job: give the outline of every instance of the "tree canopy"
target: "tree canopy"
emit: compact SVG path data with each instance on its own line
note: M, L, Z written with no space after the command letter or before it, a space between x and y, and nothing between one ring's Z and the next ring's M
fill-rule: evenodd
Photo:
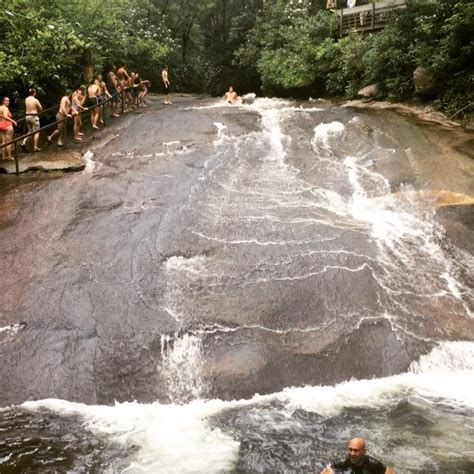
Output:
M352 33L340 38L336 15L325 9L325 0L114 0L11 0L0 7L0 89L2 93L21 96L32 86L53 101L68 87L86 83L94 74L106 72L110 64L127 64L129 71L138 71L156 87L160 84L160 72L165 64L169 64L171 81L175 90L221 94L231 83L241 92L252 91L265 94L292 95L335 95L353 97L360 88L371 83L378 84L379 97L402 101L414 95L413 72L419 65L429 69L436 79L438 87L431 98L440 109L452 112L472 102L474 3L469 0L407 0L408 8L393 12L386 28L378 33L368 34Z

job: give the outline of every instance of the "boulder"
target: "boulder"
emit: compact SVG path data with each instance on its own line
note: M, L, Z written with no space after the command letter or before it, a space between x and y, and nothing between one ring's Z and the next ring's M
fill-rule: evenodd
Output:
M437 86L437 83L435 78L431 71L424 67L420 66L415 69L413 76L413 79L415 87L416 93L424 96L433 94L436 90Z
M378 94L378 86L377 84L373 84L365 87L358 91L358 95L364 97L372 97Z
M47 150L40 153L32 153L25 155L21 155L19 161L19 172L22 173L28 171L63 171L67 172L72 171L81 171L85 169L86 163L81 157L80 153L66 149L66 150L53 153ZM16 170L15 161L0 161L0 172L8 174L15 174Z

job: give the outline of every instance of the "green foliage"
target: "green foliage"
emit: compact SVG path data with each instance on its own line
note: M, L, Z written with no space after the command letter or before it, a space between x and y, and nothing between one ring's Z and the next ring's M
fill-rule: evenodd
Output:
M247 40L236 52L237 63L242 67L254 67L258 72L266 90L303 87L322 81L328 94L353 97L362 86L378 83L379 97L391 100L403 100L411 98L414 94L413 72L420 65L431 71L438 84L437 97L434 104L451 113L473 101L474 13L474 3L470 0L408 0L407 8L398 10L389 15L386 29L372 34L353 33L338 39L334 34L338 29L333 15L320 9L317 5L297 4L308 9L299 13L294 9L295 3L276 0L268 2L247 36Z
M319 45L315 51L319 74L325 78L327 91L331 94L351 97L355 95L363 82L365 71L363 60L366 44L358 34L353 34L343 38L339 41L328 39Z
M311 5L297 2L289 3L282 1L277 1L266 5L262 15L248 34L246 43L236 52L237 63L242 67L251 68L253 64L260 75L264 89L269 90L273 88L293 89L307 86L313 83L316 78L317 68L315 48L331 36L333 31L337 31L334 17L330 13L323 11L317 11L315 15L310 15Z
M21 95L32 85L38 89L45 105L55 102L65 88L86 82L92 74L105 73L110 64L125 63L130 71L138 71L156 87L160 82L160 72L165 64L170 65L170 78L174 90L206 91L221 95L231 83L241 93L262 87L264 92L293 93L301 90L353 97L365 84L378 83L380 99L403 100L414 96L413 72L419 65L429 69L439 84L434 99L438 107L453 113L473 101L474 7L472 0L407 0L408 6L391 14L386 29L372 34L352 34L340 38L337 16L326 10L324 0L114 0L10 0L0 6L0 88L3 93L17 92Z
M0 22L3 26L0 35L2 50L0 54L0 88L6 92L15 90L22 94L31 86L35 86L40 94L47 94L46 104L55 102L65 88L88 82L91 74L106 73L108 65L115 62L127 63L131 69L139 70L143 76L152 77L158 84L160 67L172 46L172 41L161 17L146 0L136 0L132 8L127 0L106 1L102 0L58 0L54 2L39 0L13 0L7 7L0 9Z
M417 66L424 66L432 72L438 83L438 106L449 111L464 106L472 93L472 81L474 49L472 40L474 25L474 4L466 0L410 0L407 10L402 10L394 14L388 27L374 37L371 46L367 51L364 58L367 82L377 82L383 95L392 100L402 100L410 97L414 94L413 73Z

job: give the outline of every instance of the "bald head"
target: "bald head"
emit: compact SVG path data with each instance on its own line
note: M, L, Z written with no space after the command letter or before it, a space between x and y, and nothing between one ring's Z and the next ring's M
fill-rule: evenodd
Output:
M363 464L366 453L365 440L362 438L354 438L348 441L347 447L347 451L350 461L355 465L359 466Z

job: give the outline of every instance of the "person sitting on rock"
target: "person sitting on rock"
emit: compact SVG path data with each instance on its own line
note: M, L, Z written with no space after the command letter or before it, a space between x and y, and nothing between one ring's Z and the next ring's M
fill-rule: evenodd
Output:
M229 86L229 87L228 91L224 94L224 99L227 103L231 104L240 103L241 101L241 99L235 91L234 92L233 86Z
M332 463L320 472L320 474L334 474L335 470L339 470L354 474L394 474L394 471L378 460L366 454L366 449L365 440L362 438L352 438L347 445L347 456L345 460L339 460Z

